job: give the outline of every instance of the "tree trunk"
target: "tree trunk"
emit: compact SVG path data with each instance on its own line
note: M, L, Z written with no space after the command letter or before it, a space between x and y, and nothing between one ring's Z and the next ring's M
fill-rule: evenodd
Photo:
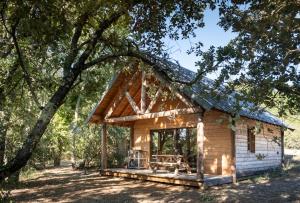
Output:
M22 148L18 151L14 159L10 160L5 166L0 169L0 181L2 181L7 177L19 170L24 166L25 166L32 154L37 145L51 120L59 108L62 104L66 96L71 89L79 74L81 73L82 69L81 67L74 67L64 82L57 90L48 102L42 111L35 125L27 137L27 138L23 144Z
M162 138L162 132L159 131L158 134L158 144L157 149L158 147L157 152L157 154L160 155L162 154L162 142L161 144Z
M10 115L9 113L5 111L5 98L4 91L1 87L0 92L0 167L4 165L6 140L6 135L8 127L8 123L10 119Z
M63 144L64 144L61 138L59 136L58 141L58 151L54 158L54 167L59 167L61 165L61 161L63 150Z
M174 146L172 147L174 147L174 151L177 156L179 153L179 134L178 129L174 129L173 132L173 142Z
M20 170L18 171L13 173L8 179L8 183L12 184L16 185L15 184L19 182L20 176Z
M58 154L57 156L55 156L53 161L54 167L59 167L61 162L61 158Z
M71 158L72 166L76 166L76 129L78 126L78 122L80 106L80 94L77 99L75 110L74 117L74 124L72 132L72 156Z
M188 150L186 152L188 160L190 159L191 151L191 146L190 133L190 129L187 128L186 131L186 148L187 146L186 150Z

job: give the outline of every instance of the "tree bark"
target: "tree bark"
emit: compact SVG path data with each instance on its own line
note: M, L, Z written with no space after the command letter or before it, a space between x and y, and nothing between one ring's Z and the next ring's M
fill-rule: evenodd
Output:
M79 110L80 106L80 98L81 100L80 94L77 99L75 110L74 117L74 123L72 131L72 158L71 156L72 166L74 166L75 168L76 164L76 129L78 126L79 114L80 108Z
M5 98L2 87L0 90L0 167L4 165L5 151L6 140L7 126L6 124L8 119L7 116L7 115L4 109L5 103Z
M102 127L101 140L101 170L107 169L107 126L105 122Z
M190 135L190 130L188 127L186 130L186 148L187 146L186 150L188 150L186 152L188 161L190 159L191 151L191 144L190 140L191 142L190 138L191 140Z
M160 130L158 133L158 147L157 154L160 155L162 154L162 133Z
M176 155L180 154L179 151L179 134L178 129L174 129L173 132L173 142L174 146L172 147L174 147L174 151Z
M59 167L61 165L61 161L63 150L63 144L64 144L62 139L60 136L58 139L58 150L56 154L55 153L54 162L54 167Z

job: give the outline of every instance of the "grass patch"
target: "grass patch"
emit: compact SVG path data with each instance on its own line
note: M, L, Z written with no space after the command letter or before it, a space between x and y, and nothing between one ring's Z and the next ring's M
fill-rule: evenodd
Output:
M265 181L269 181L274 178L286 176L290 173L292 172L296 172L300 171L300 166L299 155L298 157L294 157L287 159L283 167L281 168L272 170L259 175L253 176L253 177L249 179L253 181L253 182L257 182L257 183Z
M10 190L6 190L2 188L0 188L0 202L12 202L11 197Z
M36 169L35 169L31 167L27 167L29 168L25 168L25 170L22 170L20 174L20 181L24 181L36 178L38 174Z
M200 194L200 199L199 197L200 202L215 202L216 198L217 197L207 194Z
M283 169L284 173L288 174L299 173L300 171L300 163L291 163L287 165L285 165Z
M263 182L266 181L270 181L272 179L284 176L285 174L286 176L286 171L285 171L281 169L273 169L275 170L268 171L262 174L256 175L250 178L251 181L257 183Z

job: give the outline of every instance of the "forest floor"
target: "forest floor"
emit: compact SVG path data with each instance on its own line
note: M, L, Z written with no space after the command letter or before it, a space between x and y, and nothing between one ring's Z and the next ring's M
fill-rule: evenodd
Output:
M13 201L20 202L129 202L223 202L300 202L300 155L292 158L291 163L280 173L274 173L257 176L247 180L241 181L236 186L231 184L209 188L205 190L195 188L148 182L112 177L107 177L99 176L99 173L95 171L90 171L85 176L82 171L72 170L71 167L64 167L48 169L41 171L35 175L35 177L28 180L23 180L17 188L11 190L11 197Z

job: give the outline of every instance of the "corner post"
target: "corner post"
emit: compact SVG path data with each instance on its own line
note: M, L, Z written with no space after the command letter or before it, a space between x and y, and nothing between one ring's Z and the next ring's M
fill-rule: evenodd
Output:
M197 180L202 181L204 180L204 127L203 118L203 114L202 112L199 116L197 124Z
M231 142L232 140L231 145L232 149L231 156L232 158L231 163L232 161L231 165L232 179L233 184L236 184L237 182L236 164L236 121L235 121L233 116L231 116Z
M102 170L107 169L107 124L105 123L104 122L102 126L101 141L101 171L104 171Z

